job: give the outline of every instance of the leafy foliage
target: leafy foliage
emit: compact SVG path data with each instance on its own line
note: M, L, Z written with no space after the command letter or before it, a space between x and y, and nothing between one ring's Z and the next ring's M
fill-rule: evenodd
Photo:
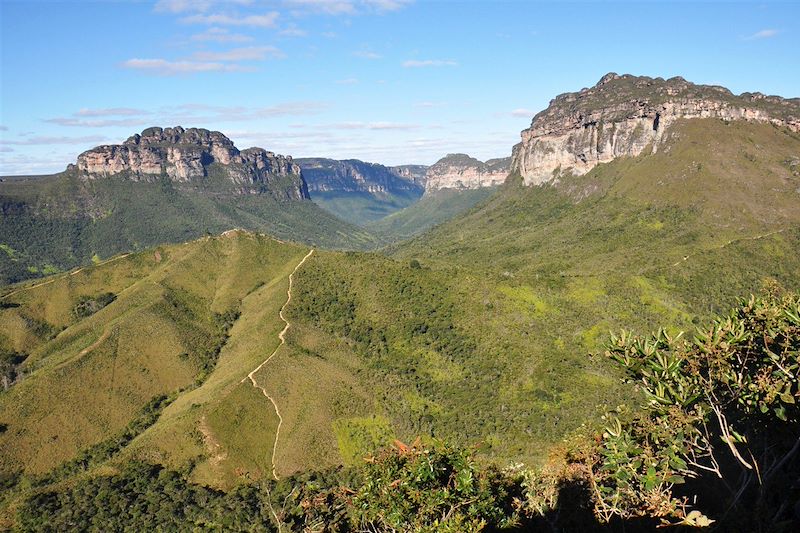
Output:
M105 292L94 297L86 296L80 299L74 307L73 312L78 319L87 317L95 313L112 302L113 302L116 297L115 293Z
M418 441L409 447L397 441L393 449L388 449L375 457L367 458L362 485L352 499L352 518L361 530L374 531L436 532L455 532L478 531L488 528L495 530L510 527L517 523L518 516L511 506L514 493L519 487L497 470L479 468L471 450L454 448L440 441L434 441L433 445L424 448Z
M682 335L670 336L663 329L648 337L638 337L625 332L612 338L606 354L625 368L626 374L645 395L643 411L624 423L619 416L611 416L590 475L599 516L606 520L617 514L624 517L642 515L677 519L690 525L708 525L713 521L698 512L687 512L688 500L674 487L686 484L686 492L698 494L701 505L737 511L749 523L778 527L791 516L790 505L799 494L790 480L800 472L796 456L800 443L798 436L800 361L800 297L793 293L782 294L773 285L766 294L744 300L728 315L715 319L709 327L698 329L693 339L685 340Z
M158 244L189 241L209 233L216 234L237 227L271 234L283 239L336 248L369 248L378 245L377 239L369 232L338 219L308 200L279 200L266 191L258 194L235 194L226 180L214 175L201 187L179 186L167 180L154 183L135 182L120 178L84 181L67 173L52 176L10 181L0 184L0 246L0 283L14 282L90 263L95 254L102 259L124 252L140 250Z

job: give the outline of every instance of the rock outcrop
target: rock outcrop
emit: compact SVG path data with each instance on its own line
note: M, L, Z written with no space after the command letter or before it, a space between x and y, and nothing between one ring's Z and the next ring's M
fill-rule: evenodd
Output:
M299 165L308 184L309 190L312 195L316 192L365 192L373 194L402 193L414 193L421 195L423 191L423 185L417 183L412 166L395 168L373 163L369 163L354 159L346 160L337 160L322 158L299 158L294 161Z
M482 162L465 154L449 154L427 169L425 191L430 192L445 189L474 189L493 186L502 184L508 175L511 158L492 159Z
M426 174L429 167L425 165L412 165L401 165L388 167L391 171L400 177L408 181L410 181L424 188L426 181Z
M735 95L723 87L692 84L679 77L665 79L608 73L594 87L557 96L548 107L533 118L531 127L521 132L521 142L513 148L511 170L520 174L526 184L539 184L553 180L563 171L581 176L598 164L623 156L634 156L657 151L666 130L676 121L682 119L709 118L763 122L800 132L800 98L788 99L756 93Z
M71 165L70 170L76 170L81 177L88 180L119 176L135 181L156 181L165 177L177 183L200 184L211 178L220 178L240 193L271 192L274 196L295 199L309 198L308 191L299 166L288 156L278 155L260 148L250 148L239 151L230 139L220 132L197 128L183 128L179 126L172 128L152 127L130 137L120 145L102 145L78 155L76 165Z

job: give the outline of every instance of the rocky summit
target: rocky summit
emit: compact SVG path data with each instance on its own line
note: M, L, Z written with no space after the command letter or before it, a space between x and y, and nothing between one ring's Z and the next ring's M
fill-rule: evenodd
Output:
M484 162L478 160L466 154L457 153L447 155L428 168L426 175L426 192L430 192L445 189L475 189L503 184L509 172L510 158L491 159Z
M513 148L511 170L520 174L527 185L540 184L556 179L561 172L583 175L599 163L611 161L617 157L657 152L666 131L680 119L713 118L730 121L746 121L767 123L796 132L800 131L800 98L787 99L756 93L734 94L724 87L693 84L680 77L665 79L608 73L593 87L576 92L561 94L551 101L549 107L534 117L530 128L521 131L521 142Z
M76 171L82 178L90 180L122 175L129 180L150 182L166 177L174 182L183 183L199 182L213 174L219 174L242 193L255 192L265 188L273 192L280 189L280 195L292 199L308 198L308 191L299 166L288 156L279 155L260 148L250 148L240 151L235 147L233 142L222 133L199 128L185 128L179 126L171 128L152 127L130 137L120 145L102 145L80 154L75 165L70 165L67 170ZM294 178L287 187L286 178ZM280 187L271 186L280 181Z

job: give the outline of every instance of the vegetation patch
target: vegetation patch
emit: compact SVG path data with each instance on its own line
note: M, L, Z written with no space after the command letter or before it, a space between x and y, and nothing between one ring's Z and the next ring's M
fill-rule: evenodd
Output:
M374 415L369 417L356 417L334 420L333 425L333 430L335 434L341 456L346 465L359 464L364 457L388 446L395 438L394 432L388 419L379 415Z

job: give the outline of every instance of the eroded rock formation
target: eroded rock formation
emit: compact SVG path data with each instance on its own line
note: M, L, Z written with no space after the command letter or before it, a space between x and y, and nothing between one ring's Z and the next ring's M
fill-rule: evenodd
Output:
M152 127L130 137L120 145L105 145L94 148L79 155L73 168L85 179L98 179L113 176L122 176L133 181L155 181L165 177L175 182L184 183L202 182L208 178L219 178L235 186L239 192L263 192L264 187L275 195L296 199L308 198L308 191L299 166L288 156L278 155L260 148L250 148L239 151L230 139L220 132L197 128L183 128L179 126L171 128Z
M560 95L550 102L549 107L534 117L530 128L521 131L521 142L514 147L511 169L521 175L526 184L539 184L555 179L561 171L569 171L577 175L584 174L598 164L610 161L619 156L636 156L646 151L657 152L665 131L677 120L699 118L766 122L800 132L800 99L787 99L755 93L735 95L723 87L692 84L679 77L665 79L608 73L594 87Z
M367 192L373 194L408 192L422 194L423 185L417 182L411 167L416 168L416 166L397 167L389 167L379 164L365 162L353 159L347 160L338 160L323 158L299 158L294 161L301 167L311 193L318 192Z
M465 154L449 154L428 168L426 175L426 192L444 189L474 189L502 184L508 175L509 171L510 158L492 159L482 162Z

